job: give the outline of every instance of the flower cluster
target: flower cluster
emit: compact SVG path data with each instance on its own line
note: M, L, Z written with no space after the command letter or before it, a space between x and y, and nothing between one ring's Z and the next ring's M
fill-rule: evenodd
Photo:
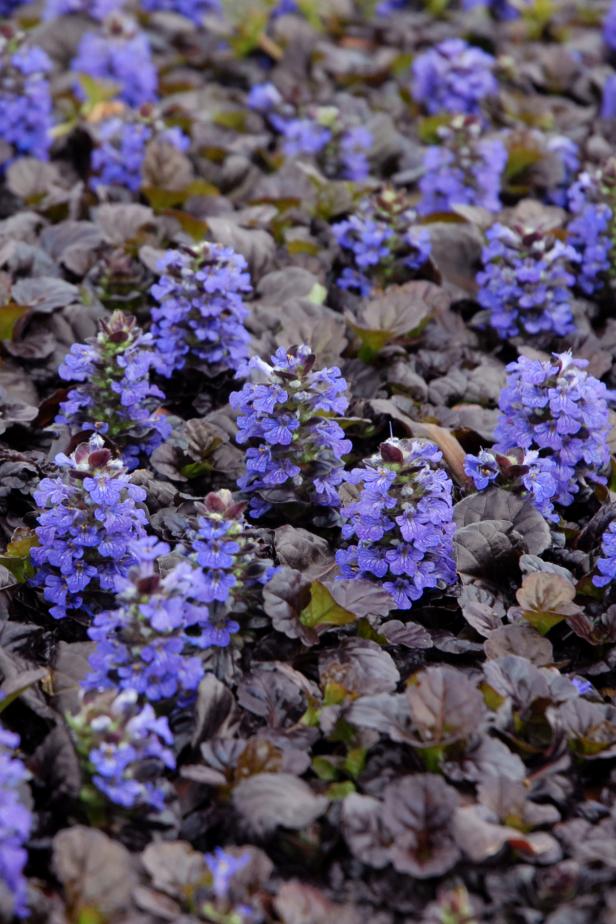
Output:
M130 111L103 121L94 126L94 138L96 145L92 154L90 186L96 190L104 186L113 186L124 187L133 192L138 192L143 185L143 166L148 144L152 141L164 142L181 151L186 151L191 143L188 137L178 128L167 128L156 123L153 119L142 116L140 112Z
M568 227L569 241L579 255L579 267L577 282L583 292L590 295L601 288L604 276L610 268L611 262L613 209L612 205L611 186L608 171L582 172L571 188L569 195L569 209L573 215Z
M517 19L520 15L520 6L525 3L530 4L533 0L514 0L513 4L508 0L462 0L462 9L469 10L478 7L485 7L497 20L506 21Z
M0 0L0 18L8 17L20 6L24 4L27 0Z
M94 695L87 693L83 696L79 713L66 717L86 774L95 788L111 802L127 810L144 809L163 810L168 793L168 788L162 775L165 769L174 770L176 763L172 749L173 737L166 718L157 716L150 704L141 705L136 691L127 689L117 694L111 691Z
M552 134L542 138L542 144L546 152L551 158L556 160L559 176L551 180L546 192L546 200L550 203L566 209L568 203L571 185L580 167L579 148L575 141L564 135Z
M237 413L237 443L248 446L246 453L246 473L238 481L238 486L250 499L250 511L253 516L260 516L269 510L273 504L295 501L322 506L335 506L339 505L338 488L344 477L341 457L350 451L351 445L340 426L330 415L343 415L347 408L346 383L337 367L314 370L315 357L307 345L280 348L272 355L270 365L257 357L250 360L247 370L251 380L245 383L242 390L231 394L229 403Z
M197 25L201 25L203 21L204 16L221 12L221 5L220 0L140 0L140 5L142 9L148 12L153 12L164 11L173 12L183 16Z
M66 400L62 402L55 422L69 426L73 431L92 430L104 435L122 450L124 460L129 470L137 466L140 453L152 451L170 435L171 427L165 417L156 413L164 393L150 382L150 372L155 362L151 335L143 333L137 325L134 317L115 310L108 320L100 321L98 335L85 343L74 343L57 372L64 381L82 383L69 390Z
M427 588L450 586L457 579L453 555L452 482L441 466L442 454L433 443L422 440L398 440L393 438L380 445L380 451L346 475L347 482L358 490L357 500L340 510L344 521L342 537L352 542L335 554L343 578L357 578L377 582L392 595L399 609L408 609L421 597Z
M145 537L133 543L129 549L137 563L118 584L117 608L96 614L88 636L98 644L90 660L91 671L83 685L92 690L133 690L150 702L179 698L185 700L194 694L204 673L200 652L211 646L223 647L229 644L231 633L238 629L238 624L218 618L214 624L210 619L208 592L210 585L206 576L189 560L183 558L162 576L156 560L170 552L170 546Z
M593 584L598 587L603 587L616 581L616 521L613 520L604 532L601 541L601 557L597 560L596 565L599 573L593 577Z
M481 492L497 480L506 486L521 486L524 493L531 496L535 505L545 518L551 521L557 521L558 517L554 510L553 500L557 491L557 463L553 458L540 456L538 450L528 450L523 453L519 452L510 457L498 456L482 448L477 455L467 454L464 463L464 471L472 480L476 489Z
M82 444L68 457L62 452L55 457L55 464L63 471L56 477L42 479L33 495L38 507L36 535L40 544L31 550L31 557L37 571L32 583L42 587L45 600L51 604L50 613L57 620L72 614L91 615L97 608L97 597L115 592L118 577L124 576L133 562L130 546L133 540L144 535L147 520L144 510L136 505L147 497L144 488L131 484L122 461L114 460L99 435L93 435L87 443Z
M232 493L226 490L209 493L199 508L198 526L192 544L197 562L202 570L203 598L213 606L212 617L221 609L234 613L239 613L250 608L263 585L269 581L275 570L271 565L271 561L264 557L264 552L257 538L247 525L243 517L244 503L234 501Z
M332 232L341 251L340 258L342 269L336 281L339 287L366 296L371 293L373 286L406 281L410 273L420 268L430 256L430 240L427 228L415 225L415 211L408 206L403 195L386 189L380 195L362 201L353 215L332 225Z
M278 124L283 137L282 150L287 157L297 157L303 155L318 155L319 163L326 175L333 178L342 178L358 182L364 180L369 174L368 153L371 149L373 140L371 132L365 127L357 126L345 130L328 107L325 117L317 112L315 117L293 118ZM334 125L330 124L335 119Z
M605 43L611 51L616 51L616 0L612 0L608 11L605 17L603 25L603 35Z
M249 336L244 324L248 313L242 297L251 292L250 277L245 259L231 249L214 243L205 242L199 245L167 251L159 263L160 280L151 288L151 294L160 304L152 309L152 333L159 356L159 371L169 378L176 370L195 368L211 376L223 371L235 369L247 359Z
M493 56L457 38L445 40L417 56L412 65L412 90L414 97L431 114L446 112L465 114L479 114L482 102L498 93L498 84L494 74L495 60Z
M473 481L475 488L480 491L485 489L499 477L500 469L496 457L490 452L482 448L477 455L466 454L464 464L464 471Z
M261 915L249 904L234 904L231 897L234 880L238 873L246 867L250 860L250 855L246 852L241 853L226 851L218 846L213 852L203 855L207 871L206 878L206 888L212 897L205 901L202 912L205 919L233 922L239 924L256 924L261 919Z
M493 211L499 211L501 179L508 157L506 146L497 138L481 138L482 129L480 120L474 116L457 116L437 130L440 144L428 147L424 157L424 173L420 182L421 200L418 209L420 214L450 211L454 205L474 205Z
M576 279L571 269L578 259L577 252L551 232L511 227L496 223L486 231L487 244L482 251L483 270L478 273L477 282L479 286L478 301L490 314L490 323L502 339L519 334L563 336L575 330L571 307L572 296L571 289Z
M370 168L368 156L374 141L371 131L365 126L357 124L334 106L312 108L304 112L285 102L276 87L270 83L253 85L247 99L249 107L265 115L272 127L282 138L282 150L286 157L298 157L303 155L316 157L324 173L329 177L346 179L357 182L364 180L369 174Z
M20 38L2 33L0 37L0 138L4 144L9 146L15 156L29 155L42 160L47 160L50 143L50 132L52 125L52 103L48 75L52 66L47 54L37 46L25 46Z
M616 118L616 74L612 73L605 81L602 88L602 97L600 115L602 119L612 119Z
M74 14L85 14L96 20L101 21L121 9L124 4L125 0L46 0L44 11L44 18L49 21L63 15Z
M19 744L19 737L0 726L0 892L9 899L13 914L19 918L27 916L27 885L23 872L27 857L25 846L31 830L31 814L21 800L19 792L27 778L27 772L22 761L15 756L15 751Z
M551 359L542 361L522 356L506 367L507 382L499 398L500 417L495 432L496 450L506 454L517 448L538 453L529 459L525 457L525 464L535 463L536 480L543 480L534 493L537 499L546 498L564 506L570 505L582 482L587 481L604 484L606 480L604 474L610 459L607 438L609 430L608 393L605 384L586 372L587 361L574 359L570 353L553 354Z
M84 74L96 80L108 81L117 87L117 97L130 106L138 107L143 104L155 102L157 98L158 76L151 55L149 43L145 34L137 28L133 21L116 16L108 18L102 32L85 32L79 44L76 56L72 62L71 68L77 75ZM84 93L78 82L76 92L83 97Z

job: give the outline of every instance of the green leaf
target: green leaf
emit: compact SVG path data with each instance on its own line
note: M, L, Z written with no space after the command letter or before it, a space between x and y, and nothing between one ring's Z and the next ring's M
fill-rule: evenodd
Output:
M318 254L321 246L313 242L300 239L290 240L287 244L287 249L290 254L306 254L314 256Z
M369 362L376 357L387 344L394 339L396 335L392 331L384 330L373 330L362 328L352 325L352 329L360 339L362 343L362 347L359 353L360 358L365 362Z
M525 611L523 613L524 619L542 635L546 635L550 630L563 621L565 617L559 614L545 612Z
M241 132L245 131L246 123L246 112L242 110L224 110L213 115L213 123L222 127Z
M27 670L5 682L0 688L0 713L4 711L13 701L23 694L26 690L46 677L48 672L43 668L35 668Z
M10 571L19 583L24 583L36 573L30 557L30 550L38 544L38 538L32 530L22 529L16 531L11 541L7 546L5 554L0 556L0 563Z
M22 316L26 314L30 309L26 306L22 306L11 302L8 304L0 307L0 340L9 340L12 338L14 329L16 324Z
M86 108L93 107L101 103L109 101L118 95L119 85L113 81L101 80L96 80L90 76L84 73L79 73L77 76L78 81L86 97Z
M187 186L180 190L169 190L158 187L147 187L141 190L151 206L156 210L164 210L173 208L184 204L186 200L193 196L212 196L217 195L218 191L217 187L203 180L196 179Z
M327 788L325 795L331 800L341 800L347 797L347 796L357 791L354 783L350 781L346 781L344 782L340 782L334 783Z
M425 117L419 120L419 138L423 143L432 145L439 144L439 140L438 130L443 126L448 124L451 120L451 116L446 113Z
M199 242L205 239L208 235L208 229L207 222L198 218L191 214L178 209L169 208L162 211L164 215L175 219L181 226L183 231L190 235L195 241Z
M105 920L105 916L100 911L93 907L87 907L79 909L78 924L104 924Z
M313 581L311 585L311 597L310 602L300 615L300 622L305 626L312 628L324 625L346 625L356 622L356 616L337 603L326 586L319 581Z
M319 283L315 283L307 296L307 300L314 304L323 305L327 296L327 289Z
M521 145L514 145L509 149L507 164L505 170L505 182L507 186L514 180L519 180L528 169L538 163L542 157L542 153L536 148L525 147Z
M190 463L180 469L180 474L189 479L197 478L207 474L213 470L212 464L206 461L200 461L198 462Z
M316 775L322 780L328 782L335 781L338 777L338 770L326 757L316 756L312 762L312 768Z
M358 747L350 750L348 753L344 763L344 768L355 780L363 770L365 766L367 751L367 749L362 747Z

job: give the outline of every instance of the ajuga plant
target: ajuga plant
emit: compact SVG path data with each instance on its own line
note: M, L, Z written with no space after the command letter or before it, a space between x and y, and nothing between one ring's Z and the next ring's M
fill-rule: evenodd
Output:
M552 231L520 227L509 227L497 222L486 231L487 242L482 251L483 268L477 275L479 290L477 298L481 306L488 311L490 324L503 339L519 335L552 337L570 334L575 328L571 307L572 297L571 289L575 282L574 267L578 259L577 253L572 246L564 242Z
M494 72L496 62L493 56L459 38L448 39L417 55L412 66L412 92L415 100L423 105L429 114L445 112L464 114L479 114L483 102L497 93L498 85Z
M284 100L277 88L271 83L253 85L247 99L248 106L266 117L271 126L282 138L282 152L287 157L314 156L326 176L358 182L366 179L370 172L369 155L374 140L371 131L335 106L314 106L305 110L297 108Z
M482 137L482 122L475 116L457 116L437 128L438 144L429 147L426 151L423 164L424 172L419 185L421 198L418 208L420 214L450 211L454 205L474 205L493 211L499 211L501 179L508 157L507 149L499 138Z
M204 673L202 652L212 646L226 647L238 625L216 612L215 622L210 619L210 582L206 573L184 556L162 574L157 561L171 552L169 545L147 537L133 543L129 549L137 563L129 570L127 577L119 580L115 608L97 613L89 630L89 637L96 642L96 648L90 659L91 670L83 684L87 690L134 690L148 702L188 702L193 696Z
M381 585L394 599L398 608L407 610L430 588L446 588L457 579L453 555L452 482L442 466L442 455L435 445L425 440L400 440L392 438L378 447L380 451L346 474L346 480L356 498L340 510L343 520L342 535L346 546L336 552L336 560L343 578L370 580Z
M205 242L198 245L167 251L159 263L160 280L150 288L152 296L159 304L152 309L152 333L158 355L158 366L160 373L168 377L180 370L197 370L209 376L238 368L248 357L249 336L244 323L248 313L242 298L252 291L246 260L231 249L214 243Z
M51 141L52 113L52 103L48 75L52 68L51 61L41 48L25 44L23 34L18 33L8 24L0 33L0 138L10 153L0 165L1 170L13 156L29 155L42 160L47 160Z
M532 0L513 0L513 4L507 0L462 0L462 9L467 10L483 7L493 16L500 21L506 21L516 19L521 15L521 9L525 4L529 5Z
M39 544L30 551L36 571L32 584L42 587L45 600L50 604L50 614L58 620L70 615L88 617L102 608L116 590L118 577L125 575L134 559L130 549L131 543L145 534L146 514L138 504L145 500L146 492L143 488L131 483L124 464L105 447L102 438L97 434L81 445L69 456L61 453L55 457L55 463L60 470L57 476L43 478L34 492L34 498L38 507L36 533Z
M152 706L141 702L136 691L126 688L118 694L114 691L83 694L79 711L66 717L81 762L83 774L87 781L82 794L83 800L92 807L107 800L126 810L163 810L170 791L163 772L175 769L175 757L172 750L173 738L166 718L157 716Z
M579 267L577 275L577 282L581 290L590 296L602 288L612 265L614 254L614 237L616 230L614 223L614 208L616 204L616 159L610 159L603 169L598 168L582 172L572 186L569 193L569 209L573 216L568 225L569 241L579 255Z
M19 737L0 726L0 897L2 901L2 910L8 916L2 920L10 920L14 917L23 918L27 916L27 883L23 873L27 858L25 846L30 834L32 823L30 811L23 803L20 792L28 777L24 763L15 755L19 744Z
M134 317L115 310L109 318L100 322L97 336L86 342L73 345L58 370L60 377L66 381L80 383L69 390L66 400L62 402L55 422L69 427L74 432L93 430L103 435L121 451L125 463L130 470L137 466L140 454L151 452L171 434L171 427L165 417L157 412L165 394L150 381L150 373L155 361L152 336L143 332L138 326Z
M546 519L557 522L559 517L555 512L553 503L557 490L556 465L551 458L541 456L537 450L512 450L508 455L481 449L477 455L467 454L464 463L465 472L472 480L476 490L481 491L496 482L499 486L521 490L522 494L532 497L533 503Z
M0 0L0 18L8 17L17 9L27 1L25 0Z
M248 611L258 604L263 585L268 582L274 572L271 561L267 556L267 550L259 536L245 520L243 514L246 504L235 500L231 492L224 489L207 495L203 503L196 506L199 512L198 527L193 536L192 547L196 561L201 570L201 578L203 582L203 597L211 606L211 619L215 621L221 620L224 626L225 613L239 614Z
M163 142L181 151L186 151L190 144L189 138L177 127L167 128L150 106L143 106L138 110L124 110L121 114L95 124L91 129L95 146L91 159L91 174L89 181L91 188L98 190L105 186L124 187L136 193L144 184L143 167L148 145L152 141Z
M132 19L116 15L108 18L100 32L86 32L82 37L71 65L71 69L75 75L83 74L93 79L113 83L117 89L117 96L129 106L138 107L143 104L155 102L157 98L158 76L151 55L150 46L146 36ZM85 94L77 79L76 92L82 98Z
M79 14L86 15L96 20L101 21L121 9L126 0L46 0L44 8L44 18L49 21L61 16L71 14Z
M509 158L502 191L509 196L517 199L533 196L552 204L565 208L567 204L569 189L580 168L580 155L579 148L575 141L565 135L544 131L518 123L500 133L501 139L507 148Z
M601 554L596 563L596 567L599 573L593 576L593 583L598 587L604 587L616 581L616 521L613 520L604 531L601 541Z
M616 51L616 0L612 0L612 1L606 14L603 25L603 34L604 40L611 52Z
M573 358L570 352L553 355L549 360L543 361L523 356L506 367L507 381L499 399L500 416L495 431L495 449L504 455L521 448L523 452L535 451L539 456L533 458L539 475L549 475L555 484L551 500L562 506L570 506L581 486L589 482L605 484L610 456L607 441L609 431L608 392L605 384L586 372L587 361Z
M430 240L427 228L415 225L416 214L409 205L405 195L387 188L380 193L360 203L356 212L347 218L332 225L332 231L340 249L339 263L341 268L336 283L340 288L365 296L369 295L374 287L384 287L389 284L407 281L410 275L424 264L430 255Z
M346 383L337 367L314 369L316 358L307 345L277 349L268 363L256 357L249 361L246 371L249 379L240 390L230 395L231 406L237 413L237 442L247 447L245 456L246 472L238 481L238 486L250 502L250 513L257 518L277 504L293 502L320 507L337 507L339 503L338 488L343 479L342 457L351 450L351 442L344 437L344 431L331 415L343 415L347 410Z
M220 0L140 0L140 8L148 12L153 12L164 11L176 13L185 17L197 25L202 25L204 16L219 13L222 7Z

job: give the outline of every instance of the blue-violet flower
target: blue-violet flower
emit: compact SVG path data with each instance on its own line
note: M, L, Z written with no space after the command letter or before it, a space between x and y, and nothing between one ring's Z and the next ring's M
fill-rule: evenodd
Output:
M482 129L480 120L474 116L455 116L449 123L441 126L437 132L440 144L428 147L424 156L424 172L419 185L421 196L418 210L421 215L437 212L448 212L456 205L475 205L494 212L500 209L500 194L501 178L508 159L507 149L499 138L481 138Z
M597 560L596 564L599 574L595 575L592 580L594 585L598 587L603 587L610 584L616 580L616 521L613 520L608 526L604 532L601 541L601 557Z
M493 56L459 38L452 38L444 41L417 56L412 65L412 90L414 97L431 114L446 112L466 114L479 114L482 102L498 93L498 84L494 74L495 60Z
M218 618L215 624L210 620L208 592L209 586L206 576L193 562L184 557L162 575L157 560L171 552L169 546L148 537L134 542L129 549L138 564L131 568L126 578L119 580L115 609L97 613L89 630L89 637L98 644L90 659L91 671L82 685L88 690L134 690L148 702L188 700L193 696L204 674L202 651L212 646L224 647L229 644L231 634L238 629L239 624Z
M189 149L190 139L177 127L168 128L160 124L153 118L144 116L139 112L129 110L120 116L116 116L102 121L93 127L94 140L96 145L92 153L90 185L95 190L105 186L114 186L126 188L135 194L144 186L143 168L149 142L155 141L159 144L165 143L183 152Z
M526 228L510 227L497 223L486 231L487 243L482 252L483 270L478 273L477 282L479 286L478 301L490 314L490 323L502 339L521 334L532 336L543 334L554 336L564 336L575 330L571 308L572 298L571 288L576 281L572 269L579 257L573 247L560 240L554 233Z
M570 505L582 482L606 483L605 473L610 457L607 441L609 431L608 392L605 384L586 372L587 361L575 359L569 353L553 354L551 359L543 361L523 356L506 367L507 381L499 399L500 416L495 431L496 451L506 454L517 448L538 453L538 457L525 458L525 465L542 459L534 468L535 478L544 480L532 493L539 492L537 499L549 499L564 506ZM552 498L547 497L553 488Z
M143 488L131 483L122 461L113 459L111 452L104 447L102 438L97 434L81 445L69 456L61 453L55 457L55 463L61 470L59 476L43 478L34 492L34 498L38 506L36 535L40 544L31 550L32 561L37 570L32 582L37 586L42 586L44 599L51 604L50 613L56 620L77 614L89 616L102 607L106 595L115 593L118 577L125 575L134 560L130 550L131 543L145 534L146 514L137 504L145 500L146 493Z
M314 370L315 357L308 346L300 345L285 349L281 347L273 355L269 364L256 357L250 360L247 369L250 378L240 391L231 393L230 404L237 413L237 442L248 447L246 451L246 473L238 481L238 485L250 500L250 513L259 517L275 504L293 501L335 508L339 504L338 487L343 479L342 457L350 451L351 445L340 426L330 415L343 415L347 408L346 383L337 367Z
M205 16L222 12L222 6L220 0L140 0L140 7L148 12L168 11L176 13L185 17L197 25L201 25Z
M605 277L611 266L612 237L614 212L613 207L613 183L610 179L611 170L583 171L571 188L569 194L569 209L573 216L568 226L569 241L579 255L578 285L585 294L592 295L602 287Z
M166 252L159 265L160 279L151 289L151 294L160 304L152 309L152 333L158 354L159 372L168 377L178 370L193 368L212 376L224 371L235 369L248 358L249 335L244 325L248 313L242 297L251 292L250 277L245 259L230 248L206 242L199 245Z
M340 248L341 270L336 281L338 287L366 296L371 293L373 286L380 286L407 281L410 275L424 265L430 254L430 241L428 229L414 224L416 217L414 210L409 207L404 196L387 189L378 195L362 201L353 215L332 225L332 232Z
M50 144L50 133L52 125L52 103L48 75L52 68L51 61L41 48L24 45L22 37L11 35L8 29L9 34L0 35L0 137L3 143L11 149L14 156L30 155L41 160L47 160ZM7 166L7 161L1 166Z
M163 776L164 771L175 769L176 761L172 750L173 738L166 717L157 717L151 705L141 703L135 690L125 689L117 695L113 690L98 694L87 693L82 696L81 708L77 714L67 716L67 721L86 775L97 790L112 803L126 810L149 809L163 811L169 792L169 787Z
M378 583L392 595L399 609L408 609L430 588L445 588L457 580L453 554L452 481L441 466L442 455L435 445L425 440L398 440L393 438L380 445L380 450L346 475L347 482L358 490L357 500L341 509L344 524L341 532L347 547L337 550L336 557L342 578L363 579Z
M11 911L17 917L22 918L27 916L27 883L23 872L27 858L26 845L30 834L32 821L30 812L20 799L20 790L24 785L28 777L25 766L15 753L19 745L19 737L0 726L0 890L8 899L12 906Z
M59 367L58 373L64 381L81 383L69 390L67 397L61 404L55 423L68 425L72 431L93 430L104 435L122 451L125 464L130 469L137 467L140 454L149 453L168 438L172 429L165 417L156 413L165 397L163 392L150 382L150 373L155 363L152 335L141 332L134 317L115 310L109 318L100 322L98 335L85 343L74 344Z
M95 79L110 82L116 86L118 98L124 101L127 105L135 107L156 101L158 82L157 71L152 59L148 39L132 20L115 16L106 20L103 32L85 32L79 44L76 56L72 62L71 69L76 75L83 74ZM77 81L76 93L82 98L86 95Z

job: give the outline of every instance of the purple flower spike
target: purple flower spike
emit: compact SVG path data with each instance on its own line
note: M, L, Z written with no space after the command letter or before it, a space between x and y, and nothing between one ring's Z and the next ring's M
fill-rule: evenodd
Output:
M80 445L70 457L59 453L54 462L62 470L58 476L41 480L33 495L38 507L36 534L40 544L31 550L31 559L37 570L32 582L37 586L42 586L44 599L51 604L50 613L56 620L79 613L87 616L101 608L99 600L116 591L118 579L125 575L135 560L130 547L134 540L145 535L146 514L138 505L147 497L144 489L131 483L122 461L112 459L100 436L94 434L88 442Z
M368 580L379 584L392 595L399 609L408 609L430 588L445 588L456 581L456 571L453 555L452 482L440 466L442 455L435 445L427 441L390 439L379 447L381 451L347 474L347 481L359 488L359 496L356 502L342 508L343 525L342 534L348 545L335 554L343 578Z
M313 370L315 358L307 344L276 351L269 364L258 358L253 358L246 367L251 380L239 391L231 394L230 403L237 413L238 443L246 446L246 474L238 480L238 486L249 497L253 516L259 516L276 503L299 501L329 507L339 505L338 488L343 478L342 456L350 451L351 445L340 425L329 415L343 415L347 409L346 383L337 367Z

